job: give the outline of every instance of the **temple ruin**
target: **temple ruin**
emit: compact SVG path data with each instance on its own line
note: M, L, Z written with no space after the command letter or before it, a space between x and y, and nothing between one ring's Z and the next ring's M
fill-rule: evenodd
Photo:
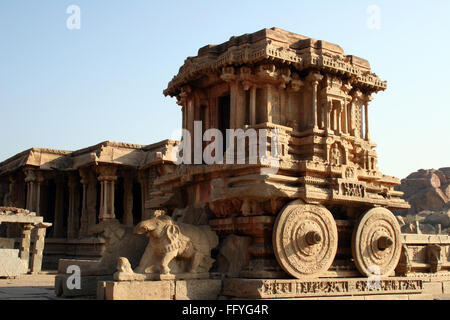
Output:
M159 175L158 167L164 165L172 147L176 142L168 140L146 146L106 141L94 146L73 152L38 148L32 148L16 155L0 163L0 200L4 206L24 208L54 224L48 230L46 240L44 267L56 270L59 258L70 257L100 258L104 247L104 240L89 233L91 227L106 219L117 219L124 225L132 226L152 215L147 203L152 196L154 179ZM20 233L15 227L2 224L0 228L0 237L20 237Z

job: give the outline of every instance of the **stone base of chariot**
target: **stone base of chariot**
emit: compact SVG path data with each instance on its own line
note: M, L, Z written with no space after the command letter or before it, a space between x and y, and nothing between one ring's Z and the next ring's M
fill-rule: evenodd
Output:
M405 277L390 277L382 278L378 283L367 278L323 278L311 280L287 279L246 279L242 278L218 279L178 279L150 281L99 281L97 289L97 299L102 300L175 300L262 299L284 300L289 299L322 300L430 300L450 297L450 271L436 274L415 274Z
M222 298L239 299L294 299L317 300L328 300L332 299L345 300L349 299L356 300L427 300L438 299L444 295L450 295L450 272L431 276L427 274L404 277L393 277L383 278L377 283L366 278L324 278L312 280L286 279L225 279L223 283Z

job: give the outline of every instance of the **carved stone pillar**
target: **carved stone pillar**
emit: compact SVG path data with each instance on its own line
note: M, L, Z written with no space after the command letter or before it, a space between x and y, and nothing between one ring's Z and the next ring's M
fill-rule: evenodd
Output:
M32 224L23 224L22 227L22 231L20 249L20 257L24 262L25 260L27 267L29 263L30 251L30 245L31 231L33 227Z
M182 106L182 129L186 129L186 107L184 106Z
M361 116L362 108L358 108L361 103L362 99L362 92L359 90L357 90L352 93L351 110L350 118L351 120L351 134L358 138L362 138L363 133L362 132L362 118ZM359 119L356 118L361 118Z
M321 101L319 110L320 115L320 119L319 128L325 130L326 128L326 119L327 107L328 103L326 99L322 100L324 101Z
M44 178L42 172L38 171L37 173L36 188L36 202L35 207L36 205L36 209L35 211L37 216L40 216L41 214L41 186L44 181Z
M312 88L312 113L313 117L312 118L313 122L312 125L314 130L318 130L318 92L318 85L319 83L323 78L322 74L312 72L307 76L307 80L311 82Z
M80 226L80 217L79 196L80 198L79 189L79 178L77 173L70 173L68 182L69 192L69 209L68 216L67 233L69 239L74 239L78 237L79 230Z
M25 170L25 182L27 187L26 202L26 209L32 211L34 211L34 187L36 179L35 171L32 169L29 169Z
M36 170L37 169L27 168L25 171L25 181L27 185L27 190L26 209L36 213L36 215L40 216L40 191L41 183L43 182L43 178L42 173Z
M344 101L343 112L344 112L343 119L344 117L343 126L343 133L347 134L349 132L348 127L348 103L346 98Z
M339 135L342 134L342 125L341 121L342 117L342 110L343 108L341 104L338 109L336 111L337 117L336 115L337 126L337 130Z
M133 178L128 176L124 178L124 193L123 198L124 212L123 219L122 223L125 225L132 226L134 225L133 220L133 211L132 213L133 205Z
M242 85L238 82L236 86L236 94L235 105L236 103L235 112L235 124L234 122L235 127L233 128L243 128L245 124L246 114L246 105L245 107L246 100L246 96L245 91Z
M64 231L64 226L63 221L65 212L64 211L64 192L65 180L63 176L58 176L55 180L55 192L54 219L53 238L62 238L65 236Z
M80 174L82 178L80 182L81 182L82 186L82 211L80 221L80 227L79 236L87 236L88 232L88 218L87 201L87 197L88 179L82 173L83 170L80 170Z
M88 236L88 231L89 227L96 224L96 215L97 193L97 181L94 173L91 168L83 168L79 170L81 178L81 182L83 186L82 205L81 224L79 236L82 237Z
M194 101L193 97L188 97L187 102L187 130L189 131L190 135L190 145L192 149L194 145L194 121L195 119L194 114L195 110ZM193 160L194 152L191 152L191 160L190 158L191 164Z
M101 185L100 200L100 204L99 221L111 219L115 219L114 204L114 200L115 182L117 179L116 172L118 167L112 166L100 166L96 168L99 175L98 180Z
M237 81L234 81L230 82L230 129L233 129L237 127L238 107L238 83Z
M141 221L146 220L147 216L146 217L146 212L145 203L147 199L148 191L147 184L148 186L147 179L147 175L149 170L139 170L138 173L138 183L140 184L141 194Z
M272 123L272 85L268 84L266 86L266 119L268 123Z
M368 109L369 103L373 98L369 96L368 96L364 102L365 118L364 117L365 125L365 140L369 141L370 140L369 125L369 120Z
M177 97L177 104L181 106L182 108L182 127L183 129L187 129L187 116L188 118L187 109L187 96L189 91L190 93L190 87L188 86L186 86L181 88L181 92L180 93Z
M30 265L31 273L35 274L40 272L42 267L43 252L45 239L46 229L52 225L51 223L40 223L40 224L36 226L37 230L36 234L37 236L33 245L32 250L31 261Z
M328 101L326 107L326 129L327 133L330 133L331 131L331 117L332 105L332 101Z
M17 191L17 187L16 178L14 175L10 175L9 178L9 190L8 203L3 204L6 206L9 206L16 207Z
M250 125L252 126L256 125L256 87L257 86L253 85L250 90Z

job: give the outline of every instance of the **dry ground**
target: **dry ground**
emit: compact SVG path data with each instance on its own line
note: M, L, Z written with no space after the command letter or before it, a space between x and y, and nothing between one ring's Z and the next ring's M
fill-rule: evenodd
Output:
M0 279L0 299L5 300L54 300L59 299L54 292L54 280L56 272L46 272L38 275L23 275L14 279Z

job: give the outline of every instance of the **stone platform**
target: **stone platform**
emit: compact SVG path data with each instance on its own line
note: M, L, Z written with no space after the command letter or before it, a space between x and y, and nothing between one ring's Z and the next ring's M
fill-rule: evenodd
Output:
M193 279L189 280L172 280L150 281L106 281L98 283L97 299L102 300L215 300L219 298L222 290L222 280L218 279Z
M236 299L283 299L331 300L417 300L450 299L450 274L432 275L416 275L409 277L396 277L382 278L377 286L375 282L369 283L367 278L327 278L311 280L285 279L247 279L239 278L219 280L215 279L170 280L152 281L104 281L98 283L97 299L106 300L184 300L188 299L197 300Z

